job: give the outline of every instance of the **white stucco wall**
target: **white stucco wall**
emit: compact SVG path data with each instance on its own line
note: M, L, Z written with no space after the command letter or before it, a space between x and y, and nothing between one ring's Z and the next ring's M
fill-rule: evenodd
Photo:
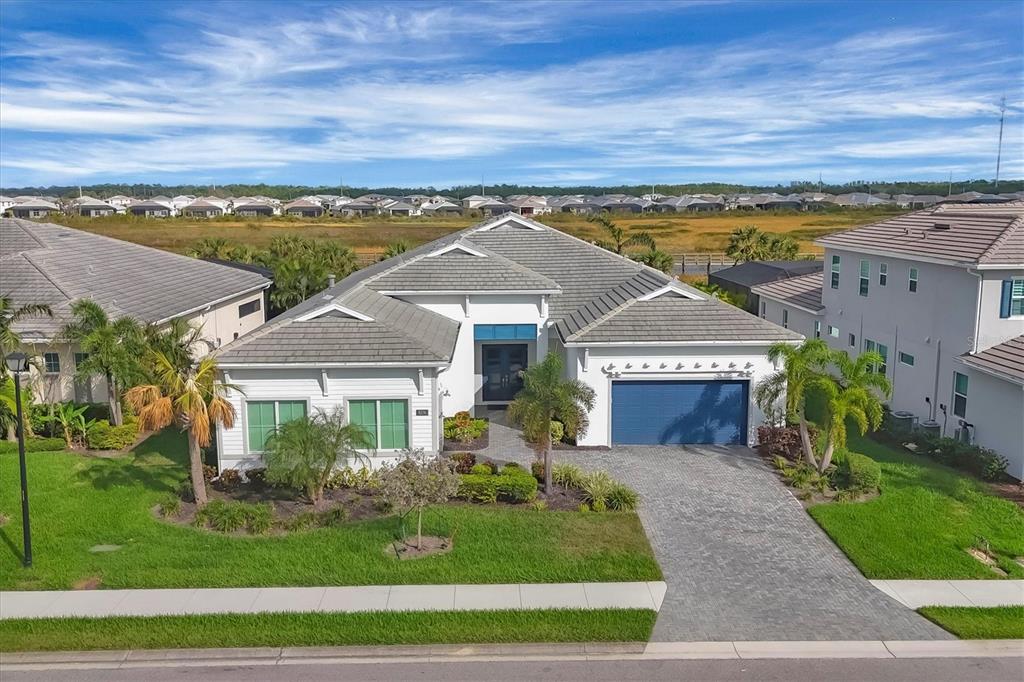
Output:
M967 375L969 385L965 421L974 425L974 442L999 453L1009 461L1008 473L1020 480L1024 480L1024 387L968 367L961 363L960 372ZM947 434L951 436L960 419L950 415Z
M209 350L217 348L253 330L263 324L266 318L265 291L261 290L228 300L208 309L195 313L186 319L201 329L203 337L209 345ZM241 305L260 300L260 310L242 317L238 314Z
M404 296L400 298L459 322L461 325L450 368L441 374L439 381L443 414L449 416L460 410L472 411L475 405L483 404L480 346L474 339L474 324L535 324L538 328L538 338L528 342L528 364L532 365L546 354L548 349L545 306L540 295L481 295L470 295L468 309L465 295L426 295ZM495 341L492 343L520 343L524 341Z
M306 400L308 415L319 409L329 411L339 406L347 410L347 401L354 399L405 399L409 401L410 448L420 448L429 453L437 453L440 435L434 389L435 369L425 368L421 385L417 368L362 368L310 369L297 368L293 369L226 369L228 382L238 387L239 391L231 391L229 398L236 411L236 421L232 429L218 428L219 468L248 468L261 465L260 455L247 449L246 400ZM394 458L397 453L379 450L370 460L374 467ZM417 410L427 410L427 415L416 415ZM326 392L321 382L326 374Z
M762 308L758 308L758 315L780 326L784 326L793 331L802 334L807 338L815 338L814 321L816 320L822 323L822 336L825 335L824 314L815 315L804 310L767 298L763 294L760 298L760 306L763 306L764 314L761 314ZM788 310L788 325L783 323L783 309Z
M775 366L766 359L767 346L713 346L607 347L591 346L585 362L585 349L578 347L567 348L567 374L584 382L594 390L596 395L595 408L590 414L590 426L586 435L578 440L580 445L609 445L611 441L611 384L614 379L688 380L729 379L750 381L747 445L756 444L756 428L764 423L764 416L753 400L753 388L761 379L775 371ZM684 367L676 369L681 362Z

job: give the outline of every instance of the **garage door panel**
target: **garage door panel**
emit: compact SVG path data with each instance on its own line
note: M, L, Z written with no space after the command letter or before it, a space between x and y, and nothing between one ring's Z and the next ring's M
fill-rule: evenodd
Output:
M612 392L612 442L618 444L733 444L746 442L748 383L744 381L652 381L613 381Z

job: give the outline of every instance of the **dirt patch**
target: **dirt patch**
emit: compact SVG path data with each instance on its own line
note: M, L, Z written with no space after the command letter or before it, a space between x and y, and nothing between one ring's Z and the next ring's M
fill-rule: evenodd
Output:
M91 576L75 582L72 586L72 590L95 590L100 588L102 580L100 576Z
M117 551L121 549L123 545L109 544L100 544L90 547L88 551L91 553L107 553Z
M454 441L445 440L443 451L448 452L469 452L478 451L487 448L489 444L489 428L479 437L466 442Z
M0 527L5 526L10 521L10 517L6 514L2 513L0 513Z
M1015 503L1022 508L1024 508L1024 482L1012 481L1007 482L989 483L990 488L994 494Z
M386 554L396 557L400 560L408 560L449 553L453 546L452 538L446 538L435 536L423 536L421 545L417 548L415 537L402 542L395 541L385 546L384 550Z
M986 552L977 548L969 548L965 551L975 559L981 563L985 564L988 568L1001 577L1006 577L1007 573L997 565L995 558L994 558Z

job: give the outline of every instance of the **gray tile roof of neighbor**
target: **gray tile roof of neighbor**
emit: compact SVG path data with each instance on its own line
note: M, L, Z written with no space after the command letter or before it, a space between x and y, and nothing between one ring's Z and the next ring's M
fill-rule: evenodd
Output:
M815 312L823 310L822 297L823 273L819 271L805 275L775 281L752 287L751 291L755 294Z
M904 255L924 257L960 264L1001 265L1018 266L1024 264L1024 206L1016 202L999 205L946 205L941 208L923 210L823 237L816 242L825 247L875 250Z
M161 322L225 299L270 286L270 280L258 274L52 224L13 219L0 219L0 293L13 299L14 304L47 303L53 310L53 318L37 317L20 322L16 329L28 337L52 338L70 319L70 305L77 300L87 298L94 300L113 318L129 316L146 323Z
M974 354L965 354L961 356L961 360L968 365L998 374L1016 383L1024 384L1024 335L1022 335Z
M563 339L571 342L579 338L592 342L647 343L797 340L800 336L695 290L658 271L521 216L507 213L359 270L249 334L215 351L223 364L354 363L430 363L450 361L461 323L381 292L401 292L410 297L416 292L519 291L548 292L549 314ZM703 300L679 299L671 294L648 302L637 302L637 298L671 285ZM371 322L325 308L331 304L370 317ZM456 247L439 255L438 251L458 245L483 255L474 255ZM321 310L320 317L300 319Z

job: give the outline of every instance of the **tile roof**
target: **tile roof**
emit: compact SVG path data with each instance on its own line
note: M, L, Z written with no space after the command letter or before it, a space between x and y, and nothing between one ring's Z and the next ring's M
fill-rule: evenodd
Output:
M960 357L965 364L1001 375L1016 383L1024 384L1024 335L1022 335L974 354L965 354Z
M70 306L75 300L89 298L101 305L112 317L130 316L147 323L161 322L221 300L269 286L271 281L258 274L52 224L15 219L0 219L0 293L11 297L15 305L44 302L53 308L54 317L23 320L15 329L29 337L51 338L70 320Z
M597 342L641 342L758 341L795 340L802 337L695 290L662 273L526 218L508 214L483 222L362 269L241 338L215 351L223 364L319 362L324 363L425 363L450 361L460 322L381 293L391 291L549 291L549 315L564 340L582 339ZM659 298L649 302L637 302L637 298L671 285L701 300ZM372 321L358 320L350 315L330 312L306 321L301 318L332 304L371 317ZM463 247L484 254L477 257L458 248ZM455 246L441 255L428 255Z
M751 291L755 294L804 309L817 312L825 309L822 300L823 272L819 271L795 277L778 280L752 287Z
M904 255L930 258L960 264L1004 265L1019 266L1024 263L1024 202L1010 202L998 205L950 205L916 212L819 238L816 243L826 247L873 250Z
M749 261L711 273L712 284L718 281L728 282L743 287L749 287L787 278L822 270L824 262L812 260L800 260L796 261Z

